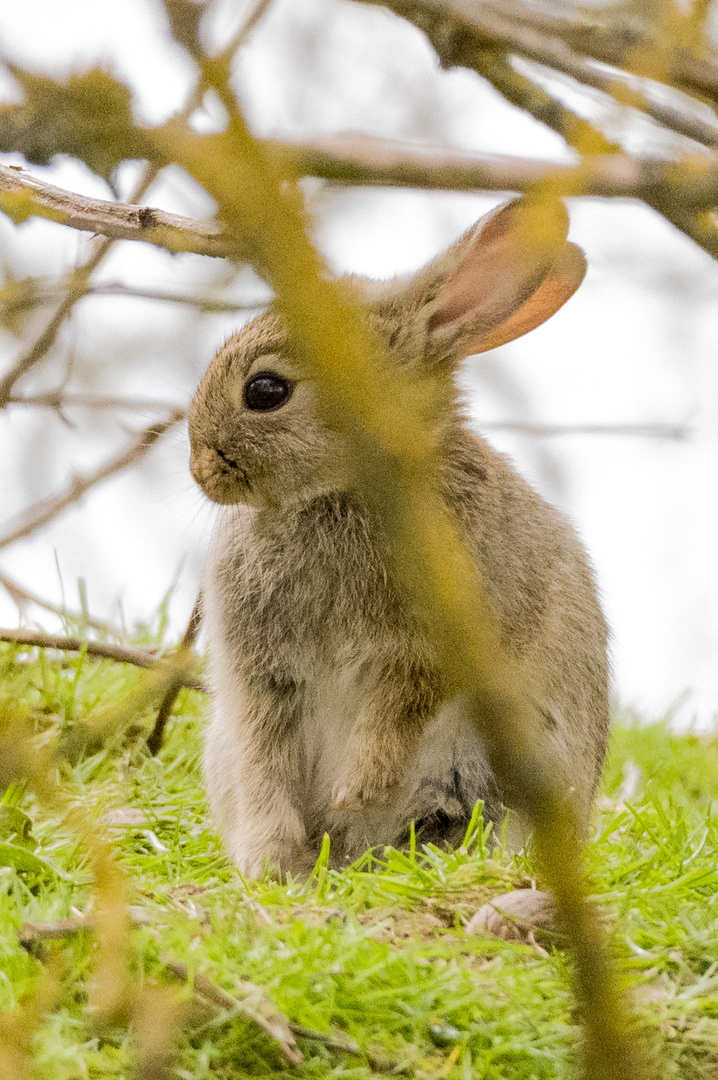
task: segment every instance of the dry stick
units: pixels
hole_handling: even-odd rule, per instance
[[[69,392],[59,389],[55,391],[19,396],[15,394],[9,398],[9,403],[19,405],[49,408],[61,412],[68,408],[81,408],[85,409],[148,412],[183,412],[181,406],[165,400],[149,398],[130,398],[112,395],[100,395],[78,392]]]
[[[83,639],[78,637],[53,635],[29,630],[0,628],[0,641],[31,647],[54,649],[61,651],[84,652],[91,656],[133,665],[145,669],[158,669],[167,663],[167,659],[146,650],[135,649],[109,643]],[[173,677],[181,681],[181,685],[199,691],[204,691],[204,684],[197,678],[186,672],[173,672]]]
[[[27,171],[0,165],[0,208],[18,223],[32,216],[40,216],[74,228],[102,235],[110,239],[143,240],[172,252],[192,251],[199,254],[221,256],[228,254],[228,244],[221,239],[222,227],[216,223],[200,221],[146,207],[78,196],[34,178]],[[104,255],[109,248],[103,246],[99,254]]]
[[[587,156],[578,166],[519,157],[472,153],[428,146],[414,145],[360,135],[318,138],[310,143],[264,143],[279,164],[291,165],[298,175],[311,175],[341,184],[463,191],[484,190],[530,192],[550,186],[557,194],[648,199],[657,193],[680,199],[699,211],[718,205],[718,162],[705,156],[684,158],[676,162],[646,159],[636,160],[622,153]],[[233,240],[221,225],[141,207],[89,198],[55,187],[0,164],[0,210],[9,211],[6,193],[8,172],[14,189],[22,190],[26,216],[49,217],[69,227],[88,230],[111,237],[144,241],[171,251],[183,251],[219,257],[240,258],[241,242]],[[499,58],[505,69],[505,78],[531,89],[533,99],[541,93],[556,115],[553,120],[543,113],[539,118],[557,129],[561,118],[571,118],[574,129],[579,120]],[[146,217],[173,218],[171,227],[144,227],[139,220],[139,210],[147,211]],[[535,102],[520,105],[538,114]]]
[[[242,983],[242,988],[246,990],[247,999],[239,999],[214,984],[204,976],[197,974],[190,976],[186,965],[180,961],[164,960],[164,966],[183,981],[190,982],[197,993],[219,1007],[247,1017],[263,1030],[278,1046],[287,1061],[295,1065],[301,1064],[304,1059],[303,1055],[296,1042],[289,1019],[271,1001],[264,990],[255,984],[247,982]]]
[[[147,746],[150,753],[154,756],[158,754],[162,747],[164,738],[164,732],[171,715],[174,704],[184,684],[179,677],[177,682],[169,686],[159,708],[153,728],[147,740]],[[180,651],[191,651],[201,628],[201,591],[196,597],[189,620],[179,647]]]
[[[56,605],[22,587],[16,582],[3,573],[0,573],[0,585],[6,590],[20,609],[26,604],[33,604],[61,617],[69,617],[76,620],[83,620],[92,628],[102,633],[110,634],[117,633],[109,624],[90,616],[83,612],[68,611],[64,606]]]
[[[89,286],[82,297],[123,297],[171,303],[192,307],[204,313],[226,313],[255,311],[268,303],[266,297],[253,302],[226,301],[207,296],[182,295],[165,291],[131,286],[121,282],[108,282]],[[7,312],[15,314],[55,300],[64,295],[70,283],[68,279],[53,282],[42,278],[30,278],[21,283],[15,282],[10,288],[0,289],[0,307]],[[11,397],[10,402],[17,400]]]
[[[86,651],[88,655],[109,659],[147,669],[155,668],[159,662],[157,656],[150,651],[134,649],[109,643],[83,639],[73,636],[52,635],[32,630],[0,628],[0,641],[28,646],[78,652]]]
[[[19,540],[27,537],[48,523],[70,506],[77,502],[91,489],[140,460],[163,434],[183,419],[185,414],[180,410],[175,410],[167,420],[154,423],[137,434],[128,447],[89,475],[75,477],[64,491],[40,501],[25,511],[17,522],[0,540],[0,549],[7,547]]]
[[[191,976],[184,962],[166,959],[162,965],[183,982],[190,982],[198,995],[220,1008],[245,1016],[254,1022],[279,1045],[286,1058],[293,1064],[299,1064],[304,1059],[293,1036],[299,1036],[352,1056],[367,1057],[372,1067],[376,1067],[376,1061],[352,1043],[314,1030],[292,1021],[277,1009],[259,985],[246,981],[241,982],[241,989],[245,990],[248,997],[259,1001],[265,1008],[267,1015],[255,1006],[232,995],[199,973]],[[45,942],[64,939],[95,930],[95,919],[86,915],[48,921],[24,923],[18,932],[19,945],[31,952]],[[135,915],[130,911],[130,921],[135,925],[147,925],[145,913]],[[382,1063],[379,1067],[390,1068],[393,1063]]]

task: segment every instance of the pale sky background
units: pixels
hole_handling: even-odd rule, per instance
[[[544,438],[490,432],[493,443],[511,453],[521,471],[574,521],[592,556],[612,630],[616,686],[622,701],[656,718],[685,694],[679,713],[684,723],[696,715],[705,726],[718,714],[718,305],[718,264],[647,208],[626,202],[571,199],[571,235],[587,252],[590,273],[580,291],[557,317],[521,341],[466,363],[463,377],[477,426],[504,419],[549,423],[688,423],[689,440],[578,435]],[[559,138],[510,107],[470,71],[441,71],[427,42],[417,30],[384,11],[339,0],[277,0],[237,63],[236,85],[255,131],[272,137],[353,130],[469,149],[561,160],[570,156]],[[151,454],[140,471],[106,484],[32,540],[0,553],[0,567],[42,595],[76,603],[78,576],[86,578],[92,612],[116,616],[120,600],[127,624],[151,618],[167,589],[176,582],[169,612],[177,634],[189,614],[215,513],[188,476],[186,431],[177,430]],[[123,0],[121,10],[110,0],[27,0],[0,5],[0,57],[58,76],[102,63],[132,87],[138,117],[157,123],[183,104],[193,73],[180,52],[167,42],[161,8],[152,0]],[[56,345],[55,363],[72,367],[72,386],[155,396],[185,404],[216,347],[241,323],[239,314],[198,316],[192,309],[142,300],[86,298]],[[312,182],[306,192],[316,223],[316,239],[333,269],[382,277],[413,270],[449,244],[501,196],[335,189]],[[73,412],[74,430],[50,414],[15,408],[0,417],[5,519],[105,457],[150,418]],[[248,272],[236,273],[219,261],[167,254],[143,245],[118,244],[98,279],[259,301],[267,290]],[[0,265],[16,276],[59,273],[77,260],[87,241],[83,235],[37,220],[16,229],[4,218],[0,222]],[[210,200],[177,171],[164,176],[147,197],[150,204],[199,216],[212,214]],[[606,116],[593,98],[585,108],[611,125],[611,134],[655,153],[665,148],[649,124],[637,125],[620,109]],[[64,160],[34,173],[73,190],[110,198],[109,188],[76,162]],[[217,3],[211,40],[222,42],[241,19],[244,3]],[[48,362],[21,385],[27,391],[56,385],[58,368]],[[8,367],[19,350],[19,340],[0,329],[0,370]],[[0,623],[16,625],[16,606],[0,594]],[[1,78],[0,100],[16,100],[19,93],[9,78]],[[133,169],[128,166],[118,180],[126,194]],[[49,629],[53,619],[31,612]]]

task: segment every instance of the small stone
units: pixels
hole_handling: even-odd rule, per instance
[[[466,928],[466,934],[477,935],[488,933],[507,941],[517,941],[534,944],[534,936],[537,932],[557,938],[562,936],[558,929],[555,902],[549,893],[533,889],[519,889],[493,898],[476,912]]]

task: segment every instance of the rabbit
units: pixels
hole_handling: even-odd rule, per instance
[[[278,308],[271,306],[220,348],[197,389],[190,411],[191,472],[207,497],[224,507],[205,568],[203,586],[211,710],[204,738],[204,772],[207,794],[229,854],[243,875],[256,878],[268,868],[298,877],[312,872],[325,831],[330,837],[330,862],[336,867],[355,860],[370,846],[407,846],[413,822],[417,844],[459,845],[479,799],[486,819],[496,823],[521,799],[508,785],[500,788],[464,701],[446,694],[431,643],[401,587],[351,473],[342,425],[331,426],[318,406],[315,384],[304,373]],[[526,673],[541,722],[534,733],[557,767],[581,828],[586,827],[605,756],[609,718],[607,632],[588,559],[572,527],[521,478],[509,460],[467,427],[452,375],[464,358],[511,340],[545,321],[578,287],[586,271],[583,252],[565,239],[569,222],[562,202],[551,202],[544,211],[561,231],[558,245],[526,243],[536,211],[522,196],[498,207],[413,278],[379,282],[344,278],[407,380],[430,373],[451,388],[435,412],[443,501],[454,516],[464,543],[476,564],[506,648]]]

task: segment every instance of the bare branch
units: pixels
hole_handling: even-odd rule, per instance
[[[150,651],[135,649],[109,643],[83,639],[78,637],[53,635],[22,629],[0,628],[0,641],[32,647],[55,649],[60,651],[79,652],[85,651],[89,656],[116,661],[145,669],[151,670],[166,665],[166,660]],[[204,683],[186,671],[177,670],[172,673],[177,678],[181,678],[183,686],[204,692]]]
[[[79,196],[36,179],[27,172],[12,166],[0,166],[0,208],[18,224],[32,216],[40,216],[83,231],[87,231],[115,239],[143,240],[173,252],[191,251],[200,254],[219,256],[228,254],[228,244],[221,240],[221,228],[218,224],[191,219],[151,208]]]
[[[55,518],[69,506],[79,501],[91,488],[95,487],[108,478],[133,465],[144,456],[153,444],[168,430],[184,418],[184,413],[176,409],[169,418],[164,421],[154,423],[139,433],[127,448],[115,456],[89,475],[76,477],[64,491],[40,501],[23,513],[17,522],[0,540],[0,550],[30,535]]]
[[[567,8],[551,14],[527,4],[501,0],[501,4],[485,0],[383,0],[383,5],[412,22],[428,33],[433,30],[447,42],[459,35],[470,35],[478,45],[526,55],[564,71],[561,60],[571,51],[642,77],[656,77],[679,91],[718,101],[718,65],[672,46],[665,47],[654,27],[618,21],[610,22],[611,8],[606,19],[591,19],[584,10],[572,11]],[[376,0],[359,0],[364,3],[376,4]]]
[[[640,79],[629,65],[626,72],[615,66],[608,70],[574,51],[561,37],[560,31],[565,31],[565,20],[550,20],[552,30],[550,35],[541,32],[536,25],[546,26],[546,19],[532,20],[530,9],[524,10],[523,5],[505,4],[500,8],[489,3],[474,6],[468,20],[474,31],[518,55],[538,62],[570,76],[579,82],[613,96],[621,96],[623,102],[641,110],[669,129],[712,147],[718,142],[718,120],[706,121],[694,110],[682,106],[679,98],[670,104],[658,101],[650,96],[644,79]],[[463,17],[467,18],[466,5],[457,5],[462,11]],[[666,74],[661,67],[660,74]]]
[[[59,411],[69,408],[147,412],[157,411],[166,413],[170,410],[174,413],[181,412],[181,407],[161,399],[145,398],[129,398],[112,395],[100,395],[79,392],[75,393],[58,390],[30,395],[13,395],[8,400],[9,404],[48,408]]]
[[[267,305],[267,298],[259,298],[254,301],[243,301],[221,300],[213,296],[185,295],[168,292],[164,290],[133,286],[120,282],[107,282],[88,286],[80,298],[92,296],[99,297],[123,297],[172,303],[192,307],[204,313],[225,313],[255,311]],[[0,289],[0,306],[6,313],[17,314],[43,304],[56,301],[64,297],[71,283],[68,278],[54,281],[38,278],[30,278]]]
[[[47,941],[58,940],[76,936],[83,932],[95,931],[96,921],[91,915],[82,915],[53,920],[24,923],[18,931],[18,943],[29,952],[36,952],[37,946]],[[133,906],[128,909],[129,921],[136,926],[146,926],[149,920],[147,914],[140,908]]]
[[[183,684],[178,680],[176,684],[169,686],[161,702],[153,728],[147,740],[147,746],[150,753],[155,757],[163,746],[165,728],[171,716],[173,707]],[[190,653],[195,643],[201,627],[202,615],[202,595],[200,590],[196,598],[178,650]]]
[[[647,199],[662,192],[699,210],[718,204],[718,162],[704,156],[687,158],[675,163],[662,160],[635,160],[626,154],[592,155],[576,165],[540,161],[529,158],[472,153],[397,142],[360,135],[346,135],[316,139],[311,143],[266,143],[267,147],[276,157],[293,162],[296,172],[345,184],[412,187],[424,189],[513,191],[528,192],[549,185],[558,194],[627,197]],[[44,215],[45,200],[63,204],[65,211],[53,218],[68,226],[148,242],[168,250],[237,257],[236,246],[218,225],[142,207],[91,199],[47,185],[23,172],[13,172],[13,187],[26,187],[28,214]],[[171,218],[171,223],[146,227],[138,223],[138,213],[147,210],[146,220]],[[3,206],[2,186],[9,167],[0,166],[0,210]],[[553,108],[576,121],[572,112],[553,102]],[[116,229],[118,218],[128,223],[126,228]]]
[[[689,438],[694,430],[689,426],[658,423],[652,424],[593,424],[589,423],[559,424],[536,423],[523,421],[505,421],[483,422],[479,420],[477,424],[481,431],[508,431],[531,436],[542,436],[551,437],[569,435],[602,435],[665,439],[680,441]]]
[[[71,276],[67,292],[30,348],[15,363],[0,381],[0,408],[5,406],[16,382],[44,357],[54,343],[64,323],[72,311],[76,302],[85,294],[90,285],[91,275],[110,251],[114,242],[113,238],[104,238],[83,265],[77,268]],[[132,198],[143,198],[158,170],[153,166],[147,166],[133,189]],[[25,198],[20,192],[5,191],[5,173],[18,173],[16,168],[0,167],[0,209],[6,210],[3,200],[4,193],[9,199]]]
[[[602,63],[623,69],[635,75],[656,78],[687,94],[718,101],[718,66],[715,61],[692,54],[682,42],[680,47],[665,39],[665,28],[655,23],[622,20],[620,8],[617,15],[609,8],[605,17],[592,17],[584,10],[578,11],[565,7],[559,12],[539,10],[516,0],[501,0],[500,4],[485,0],[480,9],[490,11],[493,19],[504,18],[503,33],[508,44],[517,27],[528,28],[546,38],[557,38],[574,50]],[[475,15],[478,5],[466,0],[438,0],[442,8],[465,12],[471,6]]]

